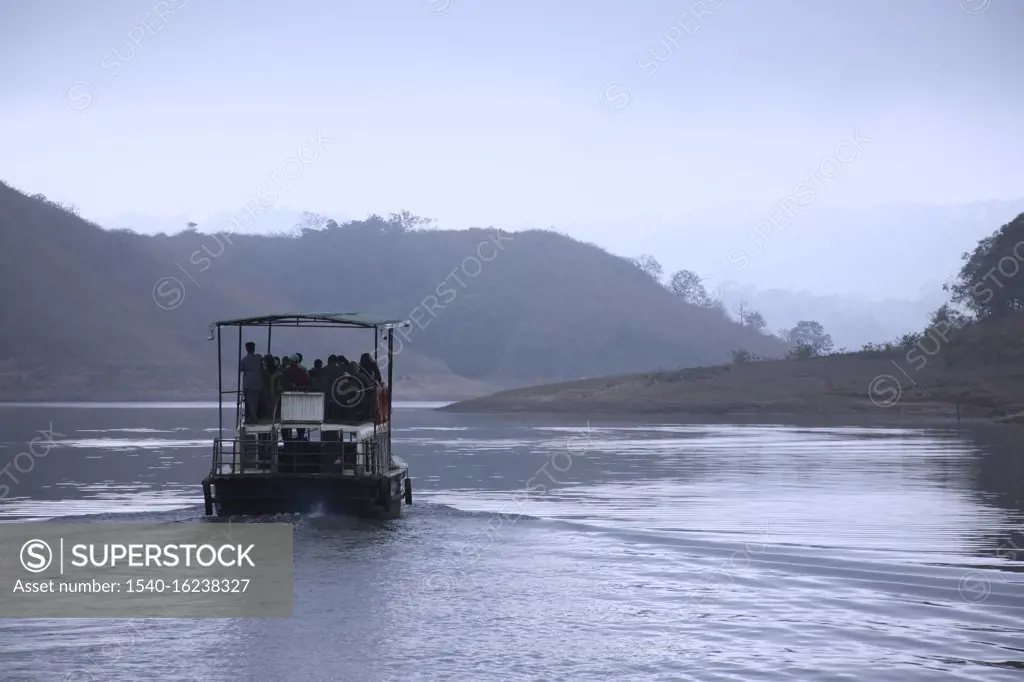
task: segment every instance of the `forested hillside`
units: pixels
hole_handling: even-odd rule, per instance
[[[216,353],[205,337],[211,321],[250,314],[293,311],[359,311],[414,320],[395,365],[396,373],[444,393],[446,387],[459,393],[561,379],[726,362],[732,349],[743,348],[762,356],[782,355],[782,342],[735,323],[721,312],[684,303],[627,260],[551,231],[504,233],[492,228],[449,231],[421,229],[409,214],[338,224],[330,220],[288,236],[251,236],[243,233],[211,235],[189,230],[173,235],[148,236],[100,229],[38,196],[30,197],[0,183],[0,275],[4,292],[0,312],[0,398],[199,397],[215,383]],[[308,358],[371,349],[372,337],[357,333],[274,333],[274,349],[277,354],[299,350]],[[228,341],[225,358],[230,362],[237,349]]]

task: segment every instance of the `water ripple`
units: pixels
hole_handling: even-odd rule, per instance
[[[394,434],[395,451],[411,463],[416,501],[400,521],[377,523],[323,516],[276,518],[295,524],[295,618],[283,621],[144,621],[131,627],[112,621],[0,621],[0,659],[6,679],[65,679],[74,670],[113,679],[285,680],[392,679],[398,672],[419,679],[873,680],[1018,680],[1024,665],[1024,549],[1024,481],[1015,432],[765,426],[542,424],[408,410]],[[180,410],[21,410],[0,415],[21,432],[0,453],[18,452],[36,429],[52,420],[56,430],[100,436],[64,439],[0,501],[0,521],[61,517],[85,524],[113,519],[203,523],[199,482],[209,466],[211,428],[209,412]],[[130,642],[115,659],[110,641]]]

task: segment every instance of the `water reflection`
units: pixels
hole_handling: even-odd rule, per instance
[[[605,525],[681,530],[710,535],[747,532],[772,515],[781,543],[922,555],[956,555],[993,558],[998,547],[1022,547],[1024,466],[1014,452],[1016,431],[1008,427],[942,430],[673,425],[530,425],[499,419],[478,419],[468,426],[460,416],[410,410],[411,419],[395,428],[394,446],[411,463],[420,495],[467,510],[504,511],[515,498],[519,512],[546,518],[588,520]],[[73,513],[121,513],[129,509],[148,512],[187,507],[201,502],[198,483],[207,469],[213,427],[209,410],[194,404],[186,409],[153,411],[1,410],[7,434],[17,427],[23,439],[30,438],[31,414],[44,426],[58,416],[64,432],[47,455],[11,489],[0,515],[8,518]],[[28,440],[12,440],[0,446],[1,463]],[[521,494],[528,480],[545,494]]]
[[[916,431],[904,429],[745,427],[659,425],[620,427],[521,427],[522,438],[488,438],[478,431],[474,438],[434,439],[456,462],[462,481],[453,472],[428,482],[446,489],[432,499],[464,508],[483,511],[516,510],[538,516],[637,528],[680,531],[711,536],[746,532],[771,517],[778,543],[902,554],[912,561],[945,561],[950,556],[976,556],[990,543],[977,529],[1008,527],[1018,515],[979,503],[970,487],[969,466],[980,450],[955,431]],[[530,478],[545,487],[545,495],[521,496],[520,489]],[[425,447],[427,440],[408,438],[406,443]]]
[[[989,508],[997,508],[1008,512],[1009,523],[978,528],[979,538],[976,551],[978,555],[1015,563],[1024,562],[1024,460],[1019,453],[1020,436],[1018,429],[1010,428],[973,429],[970,433],[975,450],[965,463],[966,473],[976,504]],[[1013,570],[1022,571],[1021,566],[1009,566]]]
[[[282,624],[257,621],[148,623],[131,656],[104,668],[113,680],[203,675],[205,679],[387,679],[413,662],[441,678],[700,679],[710,669],[726,679],[818,679],[929,680],[954,672],[963,679],[994,681],[1019,675],[1024,599],[1021,558],[1008,543],[1021,547],[1023,481],[1015,427],[916,430],[839,427],[574,424],[410,410],[396,414],[395,451],[408,461],[416,481],[416,502],[401,521],[376,523],[333,517],[288,517],[295,525],[296,618]],[[61,435],[48,455],[36,459],[0,503],[0,520],[62,518],[83,524],[102,519],[203,523],[199,482],[208,467],[217,413],[206,408],[88,410],[51,408],[0,410],[0,465],[10,462],[35,432],[51,424]],[[0,622],[0,662],[11,679],[58,679],[103,657],[101,641],[118,626],[102,621]],[[325,633],[345,646],[323,646]]]

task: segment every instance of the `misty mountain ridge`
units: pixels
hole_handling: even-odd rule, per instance
[[[727,287],[722,290],[721,300],[736,320],[741,308],[760,312],[765,319],[769,330],[790,329],[802,320],[812,320],[820,322],[833,339],[836,349],[857,350],[866,344],[895,340],[909,331],[926,327],[932,313],[949,298],[942,290],[942,282],[934,281],[923,287],[917,298],[874,300],[852,296],[834,295],[820,296],[805,290],[798,292],[779,289],[760,290],[755,287]]]
[[[750,233],[758,215],[752,208],[721,207],[713,212],[693,211],[677,219],[681,226],[674,242],[663,236],[668,227],[660,220],[641,221],[639,226],[620,227],[620,232],[630,234],[629,246],[616,237],[594,240],[619,255],[633,256],[647,244],[669,273],[680,260],[674,247],[690,229],[701,231],[701,241],[687,241],[687,262],[698,261],[709,249],[706,243],[738,231],[747,235],[711,261],[716,264],[702,273],[715,288],[735,320],[742,304],[763,314],[771,331],[792,327],[802,319],[818,320],[832,336],[837,348],[858,348],[867,343],[895,339],[910,330],[924,326],[931,312],[945,301],[941,286],[958,267],[964,243],[973,243],[1024,210],[1024,199],[1017,201],[982,201],[965,204],[928,205],[915,203],[881,205],[858,210],[830,207],[795,218],[783,232],[768,232],[759,249]],[[794,263],[804,254],[799,272],[814,273],[823,253],[829,267],[838,265],[874,273],[876,277],[856,277],[863,290],[843,293],[824,293],[815,288],[824,283],[820,274],[790,286],[764,286],[745,282],[745,277],[774,259]],[[302,211],[270,207],[243,230],[232,229],[229,212],[221,212],[197,224],[198,233],[237,232],[244,234],[295,234],[307,215]],[[136,214],[105,222],[104,227],[128,227],[141,234],[176,234],[184,230],[188,221],[183,217],[164,219]],[[922,279],[903,278],[898,286],[886,280],[881,287],[871,285],[885,269],[913,276],[915,268],[921,270]],[[749,259],[749,266],[739,273],[728,265],[729,253],[758,253]],[[586,226],[573,226],[576,233],[588,233]],[[797,255],[772,253],[792,249]],[[846,254],[837,265],[835,252]],[[657,235],[658,243],[650,243],[650,234]]]
[[[0,390],[11,396],[119,397],[202,394],[216,384],[216,355],[205,334],[213,320],[292,310],[360,311],[415,320],[395,365],[400,378],[419,365],[423,390],[441,396],[453,380],[474,390],[574,378],[727,362],[731,350],[741,348],[772,358],[786,352],[780,340],[739,325],[720,312],[686,304],[627,260],[552,231],[505,233],[492,229],[407,231],[378,217],[286,236],[212,235],[189,231],[151,235],[103,229],[48,203],[0,184],[0,274],[5,291],[18,291],[0,310],[0,355],[9,359],[0,369]],[[301,351],[309,359],[372,349],[372,334],[274,331],[274,349],[277,354]],[[229,339],[222,360],[232,366],[238,351]],[[62,273],[58,285],[38,274]]]
[[[688,212],[676,218],[641,218],[627,222],[516,225],[515,231],[555,228],[620,256],[631,257],[645,252],[654,255],[669,272],[684,268],[695,271],[717,287],[739,289],[750,286],[765,290],[810,291],[817,295],[836,295],[874,301],[932,299],[926,289],[934,282],[944,282],[959,266],[963,247],[988,235],[994,225],[1002,225],[1024,211],[1024,198],[1012,201],[996,200],[957,204],[932,205],[916,203],[884,204],[854,210],[816,202],[797,215],[782,229],[757,229],[774,207],[763,208],[726,206]],[[105,228],[132,230],[141,234],[176,234],[195,221],[198,233],[237,232],[245,234],[293,234],[303,221],[304,211],[269,206],[256,221],[245,220],[242,230],[232,227],[231,216],[238,211],[222,211],[202,220],[181,216],[169,218],[132,214],[96,221]],[[340,223],[349,220],[345,214],[328,214]]]
[[[181,214],[167,217],[128,213],[108,218],[99,218],[93,222],[106,229],[126,230],[145,235],[174,235],[186,230],[191,222],[196,231],[203,234],[232,233],[259,235],[285,235],[294,234],[302,223],[306,212],[287,208],[268,206],[251,216],[240,208],[229,211],[219,211],[207,216],[201,216]],[[331,216],[344,223],[349,218],[342,216]]]

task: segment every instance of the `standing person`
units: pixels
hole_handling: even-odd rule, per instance
[[[342,353],[337,356],[337,362],[341,375],[348,371],[349,361]]]
[[[361,422],[366,420],[370,414],[369,407],[369,398],[373,395],[372,381],[372,377],[365,373],[359,364],[354,361],[349,361],[346,373],[351,376],[355,386],[358,387],[356,394],[348,398],[350,412],[354,416]]]
[[[291,370],[291,356],[285,356],[282,360],[279,372],[278,389],[279,393],[293,390],[293,386],[290,378]]]
[[[338,406],[335,401],[334,397],[335,383],[342,374],[338,365],[337,356],[332,354],[328,358],[326,366],[324,366],[319,376],[321,385],[324,393],[324,409],[325,421],[330,422],[336,421],[338,414]],[[327,440],[338,440],[338,433],[335,431],[322,433],[322,439]]]
[[[306,392],[310,390],[311,384],[309,376],[306,370],[302,366],[299,354],[293,354],[290,358],[290,362],[285,372],[285,379],[290,388],[287,390]],[[294,431],[297,440],[305,440],[306,429],[296,428]]]
[[[263,356],[262,369],[262,381],[260,393],[260,417],[265,418],[273,416],[274,412],[273,376],[275,371],[272,355]]]
[[[308,372],[313,390],[323,392],[322,380],[323,370],[323,361],[319,358],[314,361],[314,366]]]
[[[382,377],[381,372],[377,364],[369,353],[363,353],[360,358],[359,364],[361,368],[374,382],[378,386],[382,385]]]
[[[277,411],[275,414],[275,419],[281,418],[281,397],[283,393],[293,390],[293,386],[291,376],[291,357],[286,355],[282,358],[280,367],[274,378],[275,382],[274,392],[277,403]],[[294,440],[294,433],[291,428],[284,428],[282,431],[282,438],[286,440]]]
[[[270,388],[271,402],[273,406],[272,416],[276,421],[280,416],[280,395],[282,391],[282,380],[283,376],[280,357],[274,356],[272,360],[272,368],[270,380]]]
[[[288,358],[289,362],[285,369],[285,373],[289,386],[287,390],[298,391],[307,391],[311,386],[309,374],[301,364],[298,354],[294,354]]]
[[[369,353],[363,353],[360,358],[359,364],[360,368],[364,374],[372,383],[369,393],[369,407],[371,411],[371,418],[383,421],[386,410],[385,406],[387,399],[384,390],[381,373],[377,364]]]
[[[245,414],[245,423],[257,423],[260,413],[259,406],[263,375],[262,357],[255,353],[255,343],[251,341],[245,344],[247,355],[240,359],[239,370],[242,376],[242,389],[244,394]]]

